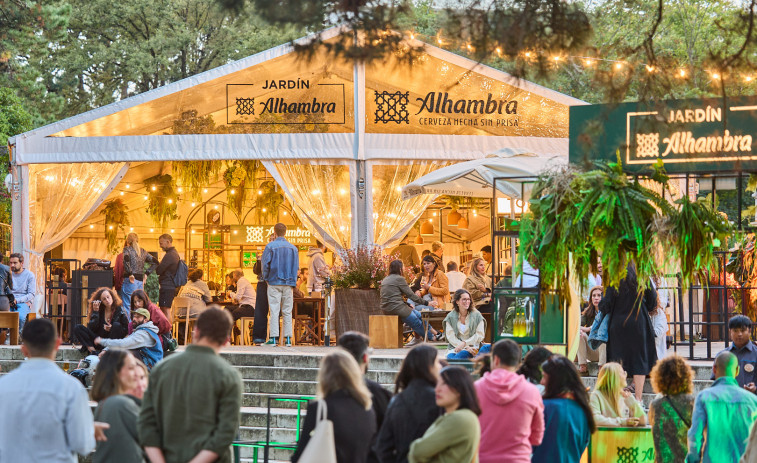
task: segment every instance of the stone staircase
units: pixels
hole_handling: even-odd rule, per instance
[[[266,441],[268,396],[274,396],[294,399],[304,396],[314,397],[316,393],[316,380],[320,358],[327,352],[327,348],[256,348],[225,350],[220,354],[239,370],[244,382],[239,439],[247,441]],[[297,438],[297,402],[273,401],[271,413],[271,442],[295,442]],[[372,355],[367,376],[391,390],[405,351],[395,351],[390,355]],[[0,373],[6,373],[19,365],[24,359],[18,347],[0,347]],[[62,347],[57,354],[56,363],[64,369],[74,370],[82,357],[79,352],[69,347]],[[290,461],[291,451],[273,448],[270,452],[271,461]],[[241,461],[252,461],[253,449],[248,447],[239,447]],[[302,415],[304,419],[306,405],[302,403]],[[263,461],[262,448],[259,452],[259,462]]]

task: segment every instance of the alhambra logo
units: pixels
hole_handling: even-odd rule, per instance
[[[409,113],[407,108],[409,103],[409,92],[401,92],[375,91],[375,102],[377,106],[375,113],[375,123],[381,122],[385,124],[393,122],[397,124],[404,123],[409,124]]]

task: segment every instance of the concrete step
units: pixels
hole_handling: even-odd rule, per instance
[[[317,369],[322,355],[310,354],[299,354],[291,348],[282,348],[280,353],[272,354],[267,352],[256,354],[254,349],[249,352],[222,352],[221,356],[234,365],[239,366],[262,366],[286,368],[296,367],[299,368],[313,368]],[[376,356],[371,358],[370,369],[375,370],[398,371],[403,359],[396,357],[386,357]]]
[[[314,396],[317,391],[317,383],[314,381],[293,381],[271,380],[244,380],[244,393],[262,393],[270,395],[297,395]],[[390,391],[394,388],[394,384],[384,384],[383,387]]]
[[[245,380],[264,380],[287,381],[310,381],[315,382],[317,378],[318,368],[300,367],[291,367],[287,368],[266,366],[235,366]],[[383,384],[393,384],[396,378],[396,372],[387,370],[374,370],[370,369],[367,373],[368,378]]]

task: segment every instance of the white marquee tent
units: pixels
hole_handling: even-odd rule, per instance
[[[568,158],[568,107],[585,103],[427,44],[423,55],[410,64],[392,58],[380,63],[338,62],[317,54],[310,62],[298,58],[290,45],[283,45],[139,95],[13,137],[9,140],[13,177],[13,248],[28,255],[31,269],[41,275],[41,256],[73,235],[86,235],[104,201],[113,196],[124,179],[150,164],[162,174],[171,170],[166,161],[260,159],[310,231],[334,247],[348,247],[357,243],[392,244],[410,228],[434,197],[423,194],[403,202],[401,188],[429,172],[456,162],[478,159],[505,147],[544,155]],[[148,220],[137,205],[131,210],[133,224]],[[333,37],[340,31],[332,28],[325,37]],[[187,200],[179,215],[191,209]]]

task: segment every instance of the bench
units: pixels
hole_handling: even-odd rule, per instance
[[[401,348],[404,346],[403,339],[403,321],[398,315],[369,315],[369,345],[374,348],[381,349],[390,349]]]

